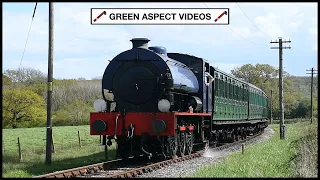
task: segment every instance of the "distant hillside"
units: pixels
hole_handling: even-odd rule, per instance
[[[300,90],[297,90],[303,93],[301,94],[305,97],[310,97],[311,83],[311,76],[290,76],[293,82],[295,87]],[[313,86],[314,97],[317,97],[318,87],[318,77],[314,77],[314,88]]]

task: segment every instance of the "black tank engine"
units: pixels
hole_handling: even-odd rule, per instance
[[[102,93],[104,100],[97,100],[94,104],[96,112],[90,112],[90,135],[100,135],[104,137],[103,144],[111,146],[113,138],[117,144],[117,157],[124,158],[135,156],[146,155],[150,157],[154,155],[162,155],[166,158],[191,154],[195,147],[200,147],[208,143],[213,146],[222,143],[244,139],[249,135],[260,133],[267,125],[267,98],[264,92],[260,89],[235,77],[213,67],[203,58],[181,53],[168,53],[164,47],[148,47],[149,40],[145,38],[135,38],[131,40],[133,45],[132,49],[122,52],[112,59],[105,70],[102,81]]]
[[[131,40],[133,45],[132,49],[123,52],[116,56],[109,64],[105,71],[103,78],[103,89],[112,94],[113,100],[108,99],[111,103],[116,101],[116,107],[115,111],[126,112],[162,112],[183,111],[187,111],[190,106],[192,106],[195,112],[200,110],[202,106],[202,102],[200,98],[196,96],[199,91],[199,83],[197,78],[191,70],[184,64],[168,57],[166,49],[163,47],[148,47],[149,40],[144,38],[136,38]]]

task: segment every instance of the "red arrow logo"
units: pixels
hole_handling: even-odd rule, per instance
[[[216,23],[223,15],[227,15],[227,11],[224,11],[221,15],[217,16],[219,17],[214,20]]]
[[[106,11],[103,11],[98,17],[94,19],[94,23],[95,22],[103,15],[106,15]]]

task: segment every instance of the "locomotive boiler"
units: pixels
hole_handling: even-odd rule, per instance
[[[116,111],[125,112],[158,112],[181,111],[185,111],[191,106],[197,111],[199,111],[202,105],[200,98],[195,96],[199,91],[199,84],[197,79],[193,72],[184,64],[168,57],[166,49],[163,47],[148,47],[149,40],[144,38],[136,38],[131,40],[133,45],[132,49],[119,54],[110,62],[105,71],[103,78],[103,89],[112,94],[115,100],[116,98]]]
[[[114,138],[117,145],[117,157],[126,158],[130,156],[145,155],[151,157],[155,155],[162,155],[167,158],[191,154],[195,145],[203,145],[208,142],[215,145],[219,142],[233,141],[261,131],[267,126],[267,97],[261,89],[225,73],[211,66],[203,59],[192,55],[177,53],[167,53],[166,47],[154,46],[149,46],[149,40],[145,38],[133,38],[132,43],[132,48],[119,54],[112,59],[105,70],[102,81],[102,92],[103,100],[96,101],[94,105],[97,111],[90,113],[90,135],[103,135],[109,142],[103,142],[110,146]],[[207,83],[206,73],[215,79],[213,83]]]

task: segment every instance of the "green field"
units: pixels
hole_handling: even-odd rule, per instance
[[[212,165],[202,168],[191,176],[192,177],[250,177],[317,177],[317,153],[318,149],[317,130],[318,125],[314,124],[310,125],[310,122],[299,122],[301,123],[289,124],[287,125],[286,140],[280,140],[279,135],[279,125],[275,124],[269,126],[275,130],[274,135],[266,141],[253,145],[247,147],[243,155],[239,152],[228,155],[225,160],[220,163]]]
[[[51,165],[45,165],[45,146],[46,128],[3,129],[3,177],[29,177],[42,174],[96,163],[104,161],[104,151],[101,145],[99,136],[89,136],[89,126],[65,126],[63,127],[53,127],[53,133],[55,152],[53,155]],[[309,125],[308,122],[301,123],[289,124],[287,126],[286,140],[280,140],[277,123],[269,126],[275,130],[275,134],[267,141],[247,147],[244,156],[237,152],[227,156],[226,160],[221,163],[204,168],[194,174],[192,177],[294,177],[298,176],[307,177],[314,176],[312,167],[318,167],[314,164],[317,159],[317,142],[317,124]],[[22,157],[21,162],[19,159],[17,140],[18,136],[20,138]],[[109,149],[109,159],[113,159],[115,155],[114,144]],[[79,147],[78,136],[78,131],[80,132],[81,142],[81,148]],[[302,149],[301,147],[301,143],[303,143]]]
[[[92,164],[104,161],[104,147],[100,145],[100,136],[90,136],[89,125],[84,126],[69,126],[53,127],[53,138],[55,151],[52,155],[52,165],[45,165],[45,147],[46,127],[38,128],[5,129],[3,129],[3,177],[29,177],[66,169]],[[115,155],[115,143],[109,148],[109,159],[113,159]],[[19,160],[19,154],[17,142],[18,136],[20,140],[22,156],[22,160]],[[78,138],[78,130],[80,134],[81,143],[81,147],[80,149]]]

